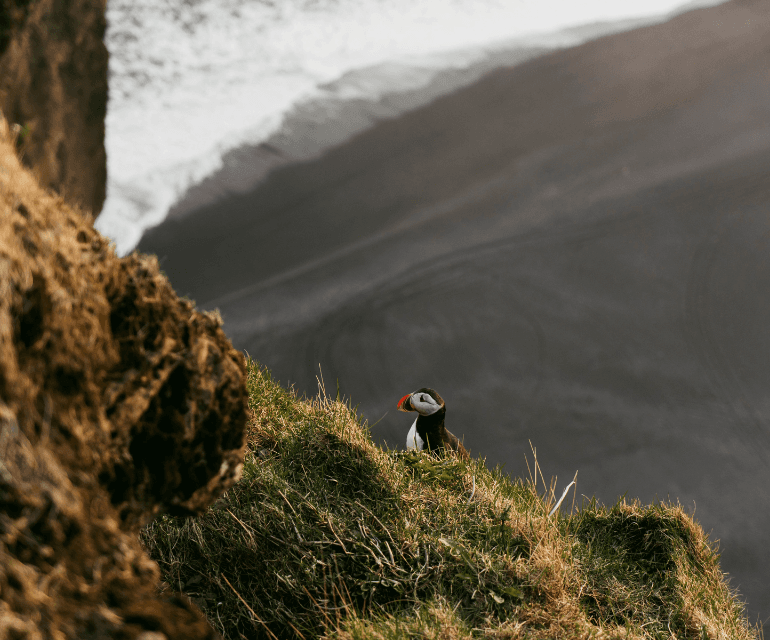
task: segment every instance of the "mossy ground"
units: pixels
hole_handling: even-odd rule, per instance
[[[251,423],[243,478],[202,516],[193,520],[163,516],[144,529],[143,542],[163,571],[166,589],[182,591],[193,599],[225,638],[464,638],[659,638],[757,639],[762,630],[748,626],[742,604],[728,588],[715,550],[700,527],[679,506],[629,504],[623,501],[608,509],[592,501],[570,516],[547,515],[555,497],[538,478],[538,468],[528,480],[512,479],[498,469],[488,470],[482,460],[437,459],[422,453],[403,454],[374,445],[367,428],[349,404],[320,392],[318,398],[305,401],[272,380],[268,372],[249,362]]]

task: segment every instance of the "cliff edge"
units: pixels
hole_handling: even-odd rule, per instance
[[[5,120],[0,120],[0,449],[0,638],[135,638],[146,632],[161,634],[152,638],[208,638],[216,635],[190,601],[174,596],[158,597],[159,570],[139,545],[138,530],[159,513],[200,513],[241,475],[247,408],[244,359],[224,335],[217,315],[197,313],[190,302],[179,298],[159,270],[156,258],[134,254],[121,260],[83,214],[38,185],[34,175],[18,161],[14,138]]]

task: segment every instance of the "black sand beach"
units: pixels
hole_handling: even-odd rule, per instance
[[[525,474],[531,440],[546,475],[558,475],[560,488],[579,470],[578,492],[612,503],[620,496],[680,500],[721,543],[723,568],[748,602],[752,619],[770,617],[770,88],[770,3],[746,0],[684,14],[667,23],[609,37],[491,72],[473,85],[392,120],[386,120],[314,160],[279,167],[254,189],[173,217],[146,234],[138,250],[157,254],[174,286],[206,308],[220,307],[228,335],[281,379],[312,395],[320,363],[328,391],[338,384],[370,420],[375,437],[402,448],[411,421],[394,410],[398,398],[421,386],[435,387],[447,401],[447,426],[490,465],[504,463],[511,474]]]

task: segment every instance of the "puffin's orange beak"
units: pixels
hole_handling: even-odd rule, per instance
[[[411,399],[411,394],[407,394],[399,400],[397,407],[399,411],[408,412],[414,410],[411,404],[410,397]]]

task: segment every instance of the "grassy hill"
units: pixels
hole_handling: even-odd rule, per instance
[[[315,400],[301,399],[272,380],[267,371],[249,362],[251,422],[243,478],[201,517],[192,520],[163,516],[144,529],[143,542],[162,570],[166,589],[183,592],[193,599],[225,638],[464,638],[640,638],[745,639],[761,636],[761,630],[749,627],[742,604],[731,592],[719,565],[719,556],[701,528],[679,506],[620,502],[609,509],[592,501],[570,515],[572,495],[554,515],[548,514],[555,501],[534,461],[531,478],[523,481],[486,468],[483,460],[435,459],[426,454],[389,452],[372,443],[368,429],[350,405],[321,391]]]

